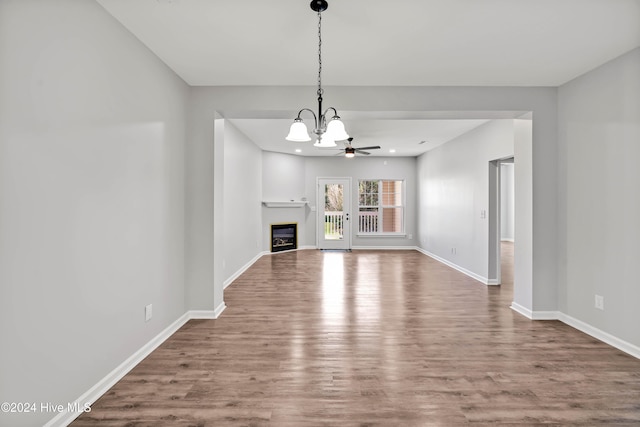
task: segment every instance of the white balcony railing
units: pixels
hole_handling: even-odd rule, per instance
[[[343,211],[325,212],[325,218],[324,225],[325,235],[325,239],[343,239]]]
[[[358,232],[361,233],[374,233],[378,232],[378,212],[359,212],[358,221],[359,225]]]
[[[343,211],[335,211],[333,212],[325,212],[325,239],[339,239],[343,237]],[[359,212],[358,219],[358,233],[377,233],[379,224],[378,219],[378,212]]]

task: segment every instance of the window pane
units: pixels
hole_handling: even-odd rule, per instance
[[[364,233],[375,233],[379,232],[378,217],[378,208],[360,208],[359,211],[358,224],[359,222],[359,232]]]
[[[383,181],[382,205],[387,206],[402,206],[402,181]]]
[[[358,231],[365,234],[386,233],[404,233],[403,216],[403,180],[361,180],[358,185],[359,195],[358,194],[359,206]]]
[[[383,208],[383,220],[382,231],[385,232],[395,233],[396,232],[402,232],[402,208]]]

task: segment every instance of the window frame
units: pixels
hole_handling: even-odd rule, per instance
[[[358,225],[356,231],[356,235],[360,237],[401,237],[406,236],[406,179],[376,178],[359,178],[357,181],[357,211]],[[378,209],[378,224],[383,224],[384,218],[383,210],[386,208],[401,209],[401,231],[391,232],[378,231],[374,232],[364,232],[360,230],[360,213],[362,208],[367,209],[375,208]],[[383,182],[401,182],[401,188],[400,195],[401,205],[382,205],[384,199],[382,194]],[[361,205],[361,183],[368,181],[378,181],[377,205]]]

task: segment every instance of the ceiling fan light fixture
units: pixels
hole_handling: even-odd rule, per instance
[[[345,150],[345,157],[347,158],[351,158],[355,157],[355,148],[351,147],[346,147]]]
[[[287,140],[295,142],[306,142],[311,141],[307,128],[307,127],[299,116],[298,118],[295,119],[293,124],[291,125],[289,133],[286,138]]]

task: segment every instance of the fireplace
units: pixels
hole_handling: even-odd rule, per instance
[[[289,224],[271,224],[271,252],[277,252],[295,249],[297,249],[297,223],[291,223]]]

